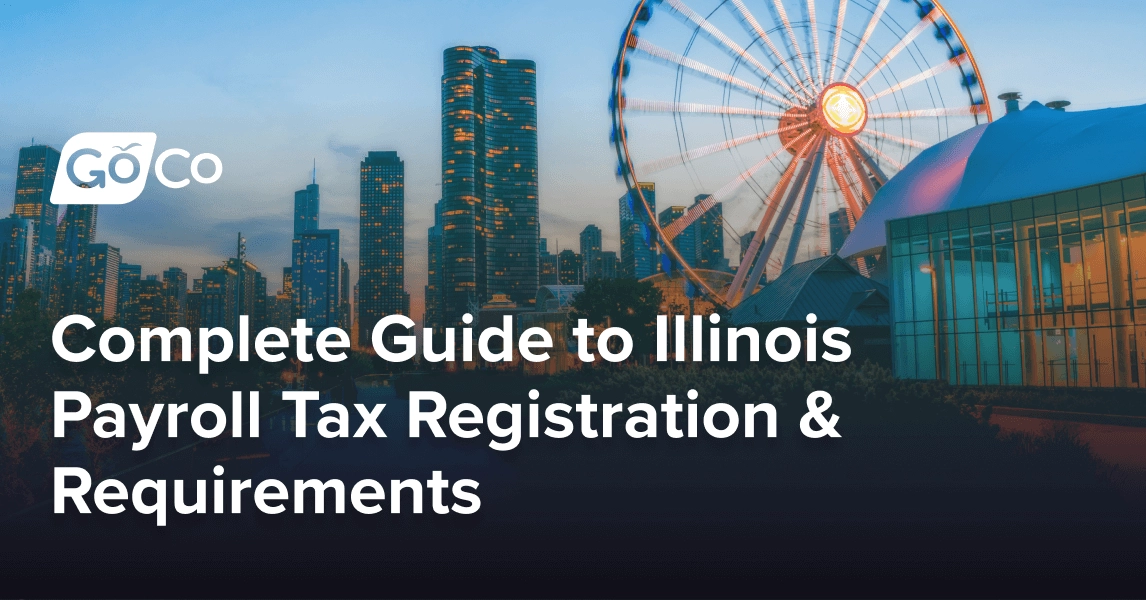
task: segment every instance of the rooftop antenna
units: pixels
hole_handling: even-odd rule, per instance
[[[316,159],[312,159],[312,184],[316,186]]]

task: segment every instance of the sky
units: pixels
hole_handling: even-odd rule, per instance
[[[86,131],[155,131],[159,150],[173,147],[219,155],[225,171],[218,183],[170,190],[151,180],[142,196],[130,204],[100,207],[97,240],[120,247],[125,262],[142,264],[145,275],[178,265],[195,277],[233,254],[238,231],[247,239],[248,256],[267,276],[270,291],[279,288],[282,267],[289,266],[294,192],[309,183],[313,162],[321,189],[321,227],[342,229],[343,255],[357,278],[358,167],[367,150],[396,150],[406,164],[406,286],[419,319],[426,276],[426,233],[440,189],[440,142],[442,50],[455,44],[497,47],[503,57],[533,59],[538,65],[538,90],[541,230],[551,250],[577,247],[577,234],[589,222],[602,227],[605,249],[618,249],[617,201],[625,189],[615,176],[607,101],[617,42],[634,4],[629,0],[535,1],[422,0],[418,2],[250,2],[106,3],[0,2],[0,212],[12,206],[18,149],[34,140],[60,148],[71,135]],[[1146,19],[1146,1],[948,0],[944,5],[968,41],[992,98],[1002,91],[1022,91],[1026,100],[1070,99],[1075,110],[1146,103],[1146,82],[1140,66],[1146,43],[1139,30]]]

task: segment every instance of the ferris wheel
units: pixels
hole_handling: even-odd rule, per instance
[[[681,271],[695,288],[721,306],[733,306],[792,264],[834,252],[883,184],[923,149],[993,118],[979,70],[960,32],[938,1],[913,0],[687,0],[640,0],[625,28],[614,68],[610,104],[619,176],[625,181],[636,209],[648,217],[649,243],[660,248],[666,269]],[[718,207],[722,215],[726,255],[741,256],[729,286],[714,287],[712,278],[697,272],[676,242],[693,223]],[[654,205],[689,205],[683,215],[661,226]],[[647,181],[656,184],[656,202],[645,193]]]

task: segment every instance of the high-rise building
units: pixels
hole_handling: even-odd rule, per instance
[[[117,321],[120,326],[130,329],[139,329],[139,290],[142,277],[141,266],[136,264],[128,264],[120,262],[119,268],[117,300],[118,302],[116,313]]]
[[[440,209],[441,201],[434,204],[434,225],[427,230],[427,248],[428,252],[427,273],[427,282],[424,292],[424,305],[423,326],[432,330],[440,330],[443,326],[443,272],[442,268],[443,238]],[[360,337],[360,344],[365,345],[369,342]]]
[[[54,260],[58,206],[49,202],[60,158],[60,152],[47,145],[34,145],[20,149],[13,212],[33,223],[32,234],[30,241],[33,258],[27,286],[39,289],[43,292],[41,302],[42,307],[47,307],[51,288],[52,264]]]
[[[395,151],[370,151],[360,165],[360,211],[358,287],[360,296],[357,306],[360,344],[369,345],[374,324],[385,316],[395,314],[409,315],[408,297],[404,284],[404,164]],[[342,284],[344,291],[344,301],[349,311],[349,299],[350,282],[348,277]],[[349,315],[347,315],[346,328],[349,332]]]
[[[695,223],[678,233],[671,242],[680,254],[681,258],[691,267],[695,267],[697,252]],[[671,206],[661,211],[658,216],[659,225],[662,229],[666,228],[687,212],[686,207],[680,206]]]
[[[653,230],[649,217],[639,199],[628,193],[619,199],[620,235],[620,258],[618,276],[623,277],[641,279],[655,274],[657,270],[657,254],[653,241]],[[655,184],[641,181],[638,185],[641,192],[655,212]]]
[[[318,229],[319,223],[319,187],[316,181],[316,172],[312,172],[312,182],[303,189],[295,192],[294,201],[294,233],[297,237],[300,233]]]
[[[293,256],[292,289],[294,302],[295,318],[305,319],[308,326],[316,329],[339,326],[340,275],[339,230],[319,229],[299,234],[293,241]]]
[[[217,267],[204,267],[204,275],[201,281],[201,294],[197,299],[200,305],[199,327],[204,328],[223,328],[233,332],[237,329],[235,306],[240,277],[238,272],[225,264]]]
[[[54,266],[51,294],[49,298],[49,308],[55,315],[62,316],[82,312],[87,289],[84,279],[86,272],[84,265],[88,245],[94,241],[96,225],[97,205],[74,205],[65,205],[63,218],[57,229]]]
[[[535,304],[538,285],[538,184],[536,67],[533,61],[502,59],[494,48],[461,46],[445,50],[442,82],[442,133],[443,317],[446,325],[460,324],[461,315],[486,303],[496,294],[503,294],[520,307]]]
[[[139,282],[138,306],[139,320],[139,326],[149,328],[166,327],[168,318],[167,301],[163,283],[156,275],[149,275]]]
[[[583,263],[582,256],[567,248],[558,254],[558,267],[560,284],[567,285],[579,285],[583,284]]]
[[[696,268],[720,271],[729,271],[728,261],[725,257],[724,246],[724,231],[723,210],[721,202],[715,202],[712,206],[698,217],[689,228],[693,230],[695,249],[695,262],[691,264]],[[710,199],[711,195],[703,194],[695,197],[694,205]]]
[[[340,260],[340,277],[339,281],[340,291],[340,304],[339,327],[350,334],[352,323],[352,307],[350,295],[351,293],[351,276],[348,263],[344,260]]]
[[[32,263],[32,239],[34,222],[12,213],[8,218],[0,220],[0,317],[10,314],[15,307],[16,299],[28,286],[30,274],[29,267]]]
[[[83,311],[87,316],[109,322],[117,320],[117,312],[119,304],[119,278],[121,263],[120,250],[105,243],[93,243],[88,245],[85,261],[86,274],[84,278],[87,286],[86,301]]]
[[[548,251],[546,238],[540,238],[539,243],[539,286],[559,285],[558,261],[558,257]]]
[[[599,265],[598,272],[599,277],[605,279],[614,279],[618,277],[618,257],[616,252],[612,251],[603,251],[598,255],[597,260]]]
[[[171,267],[163,272],[164,291],[166,299],[165,304],[167,315],[166,319],[168,328],[186,326],[187,294],[187,288],[188,280],[187,275],[180,267]]]
[[[601,230],[596,225],[590,224],[585,227],[580,234],[580,253],[583,263],[583,269],[582,280],[586,281],[591,278],[596,277],[600,277],[600,263],[599,258],[602,248],[602,241]]]

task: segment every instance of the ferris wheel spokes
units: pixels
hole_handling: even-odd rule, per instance
[[[927,148],[927,144],[916,140],[901,137],[875,129],[866,129],[859,135],[865,135],[872,136],[888,140],[901,145],[921,149]]]
[[[788,148],[810,132],[804,131],[786,145],[778,149],[741,173],[738,177],[723,186],[714,193],[709,195],[702,201],[693,205],[680,217],[672,222],[664,231],[664,236],[669,242],[673,239],[709,210],[718,202],[722,202],[730,197],[749,179],[762,168],[772,162],[781,155],[789,152]]]
[[[626,99],[622,101],[624,109],[633,112],[656,113],[667,113],[671,114],[684,113],[755,117],[781,118],[786,114],[778,111],[748,108],[726,105],[717,105],[698,103],[687,103],[639,99]]]
[[[686,152],[667,156],[641,164],[638,171],[643,174],[651,174],[710,155],[742,145],[746,143],[780,135],[782,133],[802,127],[805,123],[796,123],[771,130],[755,133],[693,149]]]
[[[967,59],[967,54],[960,54],[946,61],[919,73],[865,99],[868,103],[885,96],[899,91],[954,68],[960,67]]]
[[[933,11],[927,15],[915,26],[905,34],[903,38],[885,54],[875,66],[855,84],[857,88],[861,88],[873,77],[889,63],[924,31],[933,25],[933,16],[936,11]]]
[[[847,8],[848,0],[840,0],[837,6],[837,13],[835,31],[831,55],[831,59],[828,69],[828,80],[834,80],[840,46],[841,37],[844,27],[844,22]]]
[[[777,85],[785,92],[794,96],[798,95],[787,83],[774,76],[771,71],[762,64],[742,47],[714,26],[706,19],[679,0],[664,0],[664,4],[669,8],[671,13],[692,24],[705,33],[707,37],[721,47],[735,59],[743,60],[761,77],[772,82]]]
[[[851,72],[854,68],[863,51],[880,21],[880,18],[883,14],[890,0],[880,0],[879,4],[873,13],[868,25],[860,39],[851,59],[840,80],[847,81]]]
[[[822,89],[825,84],[823,76],[823,69],[821,61],[821,55],[815,5],[815,0],[806,0],[806,6],[809,17],[809,27],[806,31],[811,38],[814,52],[814,59],[816,67],[816,81],[818,85],[818,89]]]
[[[742,0],[731,0],[732,5],[736,8],[741,21],[746,25],[746,29],[764,43],[776,61],[784,68],[791,78],[793,85],[801,89],[803,93],[795,94],[804,102],[810,101],[815,95],[813,91],[809,90],[801,79],[775,45],[768,34],[761,26],[754,16],[744,4]]]
[[[904,165],[895,160],[874,146],[859,138],[853,138],[853,141],[857,143],[870,152],[878,156],[897,170],[903,170]]]
[[[717,69],[693,59],[680,55],[639,38],[634,35],[630,35],[628,43],[633,49],[645,55],[678,65],[697,75],[709,77],[738,88],[754,96],[777,106],[796,107],[795,103],[736,77],[729,73]]]
[[[792,45],[792,52],[799,60],[801,66],[806,78],[806,82],[810,84],[814,93],[817,89],[800,46],[785,9],[782,0],[773,0],[773,4],[780,18],[789,40]]]

